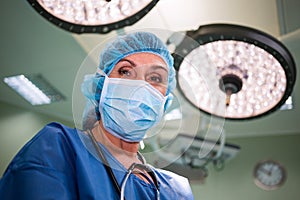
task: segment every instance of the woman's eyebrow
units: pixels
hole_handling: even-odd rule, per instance
[[[136,67],[136,64],[132,61],[125,58],[122,59],[118,62],[128,62],[134,67]]]
[[[168,68],[167,70],[165,66],[157,65],[153,65],[152,64],[151,69],[155,70],[159,69],[166,70],[164,71],[168,72]],[[124,58],[119,61],[120,62],[126,62],[130,63],[133,67],[136,67],[137,65],[134,61]]]
[[[155,65],[151,66],[151,69],[158,70],[156,69],[161,69],[167,72],[168,72],[168,68],[167,70],[166,67],[159,65]]]

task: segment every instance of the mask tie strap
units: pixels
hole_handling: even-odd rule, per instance
[[[95,111],[97,120],[100,120],[101,117],[99,111],[99,106],[100,100],[101,96],[100,98],[100,93],[102,93],[103,85],[101,86],[99,85],[104,84],[104,83],[100,83],[101,77],[100,78],[98,84],[97,82],[97,87],[95,93],[95,98],[97,101],[97,105],[95,107]],[[96,76],[101,76],[104,77],[104,82],[106,82],[105,81],[108,77],[102,69],[98,68],[97,69],[95,75]]]
[[[102,69],[98,68],[97,67],[96,74],[97,75],[103,76],[107,77],[107,75]]]

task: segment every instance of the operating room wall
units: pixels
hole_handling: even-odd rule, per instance
[[[291,134],[287,135],[279,135],[255,137],[232,138],[228,137],[227,142],[241,146],[241,150],[234,159],[228,161],[222,171],[217,171],[213,169],[212,165],[209,166],[209,174],[203,184],[197,181],[191,182],[193,192],[195,196],[195,200],[214,200],[218,199],[227,200],[280,200],[284,199],[291,200],[298,199],[300,195],[299,184],[300,186],[300,159],[299,155],[300,149],[300,134]],[[46,124],[52,121],[58,121],[70,126],[73,126],[71,122],[64,121],[60,119],[37,113],[0,102],[0,177],[2,175],[9,162],[20,148],[38,131]],[[253,169],[256,163],[261,160],[268,158],[275,159],[284,165],[288,174],[287,180],[283,186],[279,189],[274,191],[265,191],[257,187],[253,181]]]

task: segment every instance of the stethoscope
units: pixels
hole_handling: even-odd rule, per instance
[[[91,140],[99,158],[101,159],[113,183],[115,188],[120,195],[120,200],[125,200],[125,196],[124,195],[126,184],[130,175],[134,172],[135,169],[144,170],[149,174],[156,188],[156,200],[160,200],[160,193],[159,188],[158,181],[154,172],[151,167],[147,164],[143,156],[138,152],[138,156],[141,161],[144,164],[134,163],[129,167],[121,185],[121,189],[112,170],[105,156],[103,151],[97,143],[97,142],[91,130],[87,130],[87,132]],[[150,182],[151,182],[150,178],[143,174],[140,175],[142,175]]]

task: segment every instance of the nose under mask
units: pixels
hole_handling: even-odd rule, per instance
[[[155,88],[145,81],[141,80],[135,80],[115,78],[110,78],[106,76],[103,87],[99,104],[99,110],[104,128],[113,135],[126,141],[131,142],[139,142],[145,137],[146,131],[160,122],[163,116],[167,99],[170,99],[169,94],[168,96],[164,96]]]

